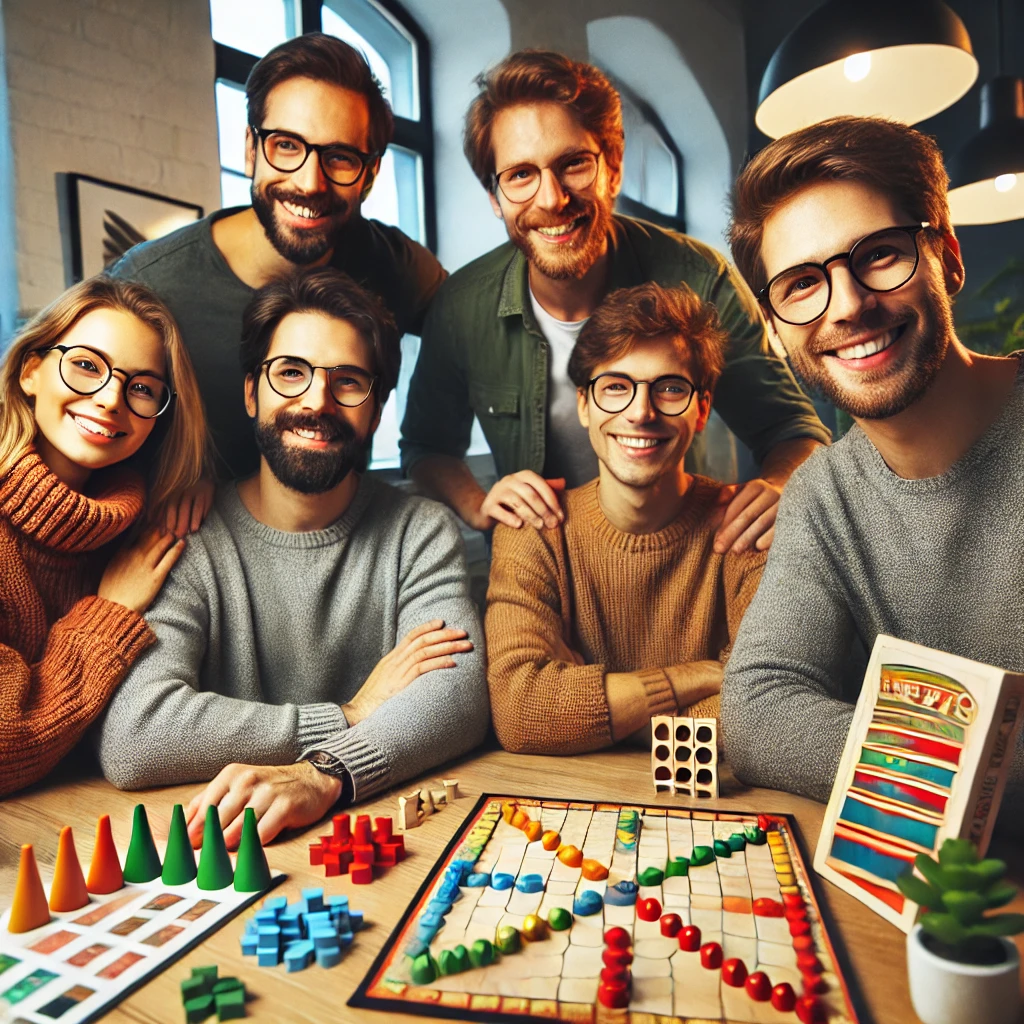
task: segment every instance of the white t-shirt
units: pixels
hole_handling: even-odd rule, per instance
[[[531,305],[539,327],[549,346],[548,395],[545,458],[543,475],[547,478],[565,478],[567,488],[579,486],[598,476],[598,461],[592,449],[587,431],[580,425],[577,409],[577,390],[567,374],[568,362],[578,335],[586,321],[561,321],[554,317],[541,306],[531,290],[530,295]]]

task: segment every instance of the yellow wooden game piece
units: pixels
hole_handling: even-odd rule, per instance
[[[523,830],[529,842],[534,842],[541,837],[543,831],[543,827],[540,821],[536,820],[531,820],[526,825]]]
[[[596,860],[587,858],[582,859],[582,873],[585,878],[592,881],[599,881],[607,878],[609,874],[608,868]]]
[[[792,883],[792,885],[780,885],[780,892],[783,894],[800,894],[800,887]]]
[[[514,813],[510,822],[513,827],[522,830],[526,828],[530,821],[528,813],[521,808],[517,808]]]
[[[511,823],[517,808],[516,804],[511,802],[503,802],[501,809],[502,816],[507,823]]]
[[[795,885],[795,875],[791,872],[777,872],[777,878],[780,888],[784,886],[791,886]]]
[[[567,866],[574,867],[581,867],[583,860],[582,852],[575,845],[562,845],[558,850],[557,855],[558,859]]]
[[[524,917],[521,931],[523,938],[529,941],[538,941],[544,939],[547,934],[547,925],[545,921],[536,914],[529,914]]]
[[[541,843],[544,850],[549,851],[557,850],[561,843],[560,834],[556,831],[547,831],[542,834]]]

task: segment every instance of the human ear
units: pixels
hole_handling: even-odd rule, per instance
[[[254,374],[250,374],[245,377],[244,384],[244,400],[246,412],[250,419],[255,419],[257,415],[257,400],[256,395],[257,379]]]
[[[257,139],[251,126],[247,126],[245,138],[245,173],[247,177],[253,178],[255,171]]]
[[[698,414],[695,424],[695,433],[700,433],[705,429],[711,412],[712,398],[711,393],[706,391],[697,392]]]
[[[38,394],[39,377],[42,361],[41,353],[35,352],[29,352],[24,359],[19,377],[19,383],[24,394],[29,397],[34,397]]]
[[[950,232],[941,234],[943,243],[941,255],[944,277],[947,292],[951,297],[956,295],[963,287],[965,279],[965,271],[962,260],[959,240]]]
[[[781,338],[776,328],[775,322],[771,313],[767,312],[764,317],[766,331],[770,346],[775,354],[781,359],[785,360],[787,354]]]
[[[583,428],[589,429],[589,413],[588,394],[587,389],[579,388],[577,391],[577,407],[579,422]]]
[[[608,171],[609,181],[609,191],[612,198],[616,198],[621,190],[622,182],[622,169],[621,166],[613,171],[610,167]]]
[[[488,196],[493,212],[498,219],[503,219],[503,212],[495,191],[488,190]]]
[[[382,159],[378,157],[372,166],[367,168],[365,172],[364,183],[360,193],[360,202],[365,201],[371,191],[376,179]]]

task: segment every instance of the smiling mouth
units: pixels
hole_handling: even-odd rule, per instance
[[[570,234],[586,220],[586,215],[579,215],[572,220],[564,224],[549,226],[535,226],[533,230],[548,238],[555,239],[564,237]]]
[[[278,201],[284,209],[294,217],[312,221],[326,219],[327,214],[316,211],[310,207],[301,205],[287,200],[278,199]]]
[[[847,346],[825,353],[843,361],[857,360],[867,358],[886,350],[897,340],[901,337],[907,325],[902,324],[869,341]]]
[[[335,434],[316,429],[297,427],[290,427],[287,431],[304,440],[321,443],[331,443],[338,439]]]
[[[111,430],[103,426],[92,420],[76,415],[72,415],[72,419],[79,428],[91,434],[109,438],[117,438],[126,436],[126,432],[118,430]]]
[[[668,438],[644,437],[625,435],[610,435],[621,445],[627,448],[639,451],[649,450],[657,447],[667,442]]]

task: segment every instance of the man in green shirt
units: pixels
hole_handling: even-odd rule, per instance
[[[402,465],[422,489],[446,502],[471,526],[485,530],[499,521],[513,527],[556,525],[562,515],[558,499],[545,478],[564,478],[571,488],[597,476],[596,459],[576,414],[576,390],[566,371],[570,351],[584,322],[611,291],[652,280],[666,287],[686,282],[700,297],[714,303],[729,338],[726,367],[715,395],[715,408],[761,463],[762,477],[734,490],[716,539],[717,551],[769,546],[778,497],[792,470],[829,437],[785,363],[770,351],[755,299],[720,254],[689,237],[611,213],[620,186],[624,140],[619,96],[600,70],[555,53],[527,51],[511,55],[480,79],[481,91],[467,114],[465,154],[508,230],[510,241],[461,269],[440,290],[428,314],[402,429]],[[475,413],[494,455],[500,480],[486,494],[463,462]]]
[[[299,266],[330,265],[345,272],[381,299],[402,332],[420,333],[426,309],[446,274],[434,255],[396,228],[361,216],[361,204],[368,195],[393,132],[393,116],[365,57],[342,40],[313,32],[290,40],[267,53],[254,67],[246,84],[249,126],[246,131],[246,171],[252,178],[252,207],[225,209],[164,237],[135,246],[112,269],[112,275],[145,283],[166,302],[177,320],[198,375],[222,477],[246,476],[260,464],[251,421],[244,410],[238,350],[243,311],[258,289]],[[197,529],[201,516],[193,516],[192,529]]]

